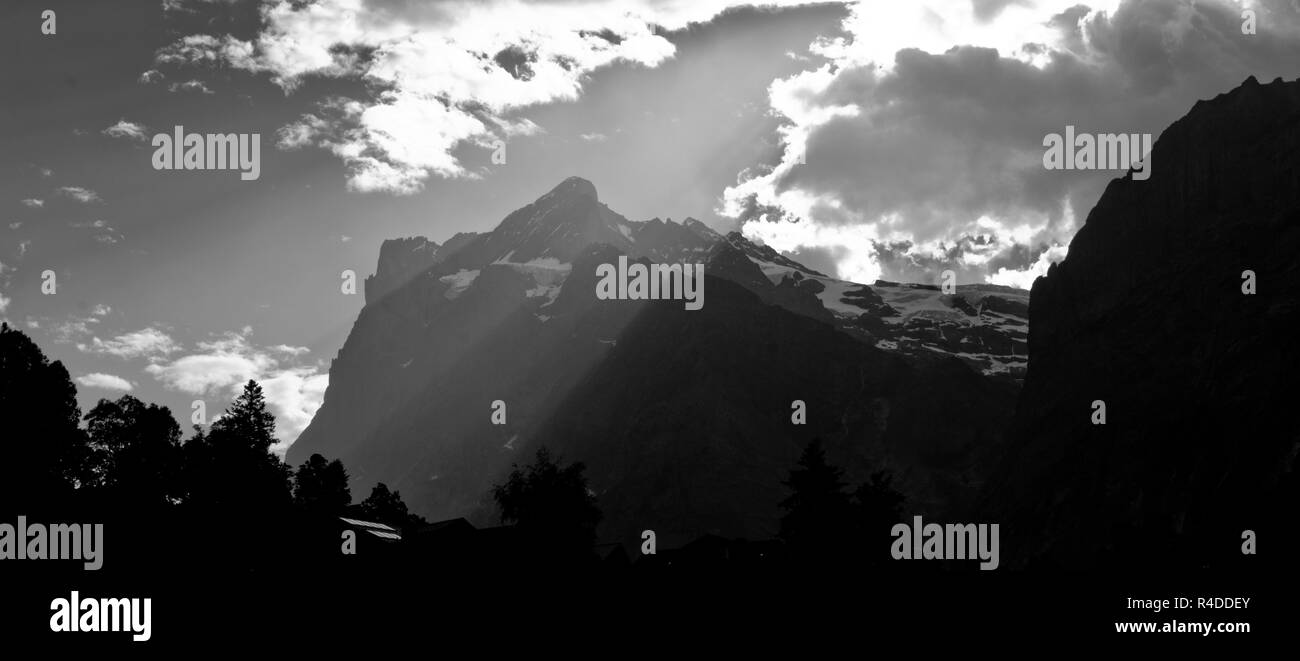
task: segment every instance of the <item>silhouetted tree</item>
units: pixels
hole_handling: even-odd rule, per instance
[[[781,519],[779,536],[786,541],[793,555],[837,555],[848,553],[856,535],[855,522],[849,497],[841,480],[842,470],[827,463],[820,439],[814,439],[805,448],[798,463],[784,483],[793,493],[779,504],[787,512]]]
[[[213,423],[211,435],[231,443],[237,443],[242,447],[262,453],[268,453],[275,442],[275,417],[267,408],[267,404],[260,385],[250,379],[241,393],[223,415]]]
[[[870,480],[860,485],[854,493],[854,504],[857,510],[857,522],[860,527],[860,535],[861,555],[864,560],[873,564],[882,564],[890,559],[887,551],[890,547],[893,526],[903,520],[902,506],[905,501],[904,496],[893,488],[893,474],[885,469],[872,474]]]
[[[274,442],[274,416],[268,411],[260,386],[249,380],[241,393],[206,433],[199,432],[184,444],[184,483],[187,488],[186,519],[194,536],[187,550],[193,554],[210,553],[215,555],[199,560],[252,568],[260,566],[268,556],[275,557],[294,552],[294,540],[301,530],[292,524],[292,468],[269,450]],[[229,531],[256,543],[203,546],[215,531]]]
[[[380,482],[373,487],[370,495],[350,510],[356,517],[364,520],[382,523],[404,530],[428,524],[422,517],[409,512],[408,508],[401,498],[400,492],[390,490],[385,483]]]
[[[152,404],[146,405],[135,397],[125,395],[114,402],[103,398],[85,417],[89,441],[96,454],[96,470],[97,484],[112,499],[127,507],[159,507],[177,503],[183,494],[179,481],[181,464],[181,431],[169,409]]]
[[[327,462],[321,454],[312,454],[297,470],[294,476],[293,496],[295,504],[303,510],[313,514],[336,515],[344,511],[351,503],[351,497],[346,470],[342,462],[337,459]]]
[[[516,464],[505,483],[493,486],[492,495],[500,510],[500,520],[504,523],[514,523],[534,541],[545,555],[574,559],[584,559],[591,554],[595,539],[595,530],[602,517],[594,495],[587,486],[584,463],[576,462],[564,468],[544,447],[538,450],[534,463],[522,469]]]
[[[0,322],[0,418],[11,430],[0,443],[0,508],[17,513],[52,509],[71,498],[73,489],[88,479],[89,450],[79,426],[80,412],[76,399],[76,389],[60,361],[50,362],[37,346],[22,332]]]
[[[292,502],[291,479],[292,471],[288,465],[269,451],[274,441],[274,415],[268,409],[259,384],[250,380],[245,386],[241,394],[213,425],[207,434],[197,435],[185,444],[188,483],[192,502],[207,509],[222,509],[233,515],[247,515],[253,512],[269,513],[281,511]]]

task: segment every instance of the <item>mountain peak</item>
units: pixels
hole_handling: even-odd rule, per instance
[[[704,223],[692,217],[687,217],[683,222],[683,226],[691,230],[703,238],[710,240],[721,240],[722,236]]]
[[[381,245],[379,258],[375,274],[366,278],[364,293],[367,304],[381,299],[436,264],[440,255],[440,245],[422,236],[385,240]]]
[[[550,191],[549,195],[566,195],[575,194],[589,197],[596,201],[600,201],[598,195],[596,188],[592,182],[577,176],[572,176],[567,178]]]

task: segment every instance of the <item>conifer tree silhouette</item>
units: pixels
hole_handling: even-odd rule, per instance
[[[892,539],[892,527],[902,520],[905,497],[893,487],[893,474],[885,469],[872,474],[870,480],[861,484],[854,492],[854,504],[857,511],[857,521],[859,538],[856,543],[859,548],[861,560],[870,565],[880,566],[890,560],[889,550]]]
[[[807,559],[812,556],[837,556],[850,552],[849,546],[855,536],[855,523],[849,496],[845,490],[841,469],[827,463],[821,439],[813,439],[805,448],[796,467],[791,470],[788,478],[784,483],[791,491],[791,495],[779,504],[787,512],[781,519],[779,537],[787,543],[793,556]]]
[[[207,434],[193,439],[186,444],[191,494],[196,504],[207,509],[222,509],[231,515],[249,516],[255,513],[280,513],[292,503],[291,468],[269,450],[275,442],[275,421],[259,385],[250,379],[241,393],[221,417],[214,422]]]

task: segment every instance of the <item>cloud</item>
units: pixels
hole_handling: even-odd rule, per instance
[[[42,199],[29,198],[21,200],[22,204],[31,208],[42,208],[45,203]]]
[[[115,138],[124,138],[141,141],[147,140],[147,130],[145,126],[141,124],[131,122],[121,118],[117,123],[103,130],[102,134]]]
[[[165,332],[151,326],[140,330],[120,335],[106,341],[94,336],[89,343],[78,343],[77,348],[84,352],[110,355],[125,359],[142,358],[153,360],[162,358],[182,348]],[[69,329],[75,332],[88,330],[83,321],[78,329],[75,325]]]
[[[0,314],[4,314],[7,310],[9,306],[12,303],[12,299],[6,296],[2,293],[0,293]]]
[[[147,365],[146,371],[171,389],[197,395],[231,388],[253,379],[274,364],[268,357],[256,355],[248,356],[239,353],[210,352],[187,355],[168,363]]]
[[[583,141],[592,142],[602,142],[607,140],[607,136],[601,133],[586,133],[579,136]]]
[[[1066,247],[1058,245],[1043,251],[1032,265],[1021,269],[1014,269],[1003,267],[988,277],[988,282],[995,284],[1009,286],[1029,290],[1036,278],[1045,275],[1050,265],[1063,259],[1066,255]]]
[[[80,187],[69,186],[57,188],[58,193],[72,198],[84,204],[102,201],[98,193],[92,190]]]
[[[99,219],[92,221],[70,223],[70,227],[85,229],[85,228],[106,229],[110,231],[114,231],[112,227],[105,220]]]
[[[1043,137],[1071,124],[1086,132],[1159,133],[1199,100],[1232,89],[1252,74],[1264,79],[1293,74],[1284,64],[1300,60],[1300,14],[1278,0],[1251,3],[1269,14],[1256,36],[1241,35],[1240,3],[1210,0],[1103,0],[1082,5],[1073,0],[957,2],[919,1],[904,3],[855,3],[843,25],[846,37],[818,41],[810,49],[831,62],[773,82],[769,88],[770,110],[783,121],[777,135],[781,149],[770,162],[746,169],[724,193],[717,212],[743,223],[742,232],[782,250],[832,248],[838,251],[836,270],[841,277],[929,280],[948,267],[959,272],[959,280],[1028,283],[1052,261],[1061,259],[1080,223],[1116,171],[1046,171],[1041,164]]]
[[[99,322],[94,317],[88,318],[72,319],[67,321],[55,323],[52,327],[52,334],[56,342],[65,343],[69,343],[74,341],[80,337],[91,335],[89,324]]]
[[[133,390],[133,385],[127,380],[117,376],[103,373],[90,373],[76,378],[76,382],[81,386],[109,390],[113,390],[126,392]]]
[[[162,0],[162,7],[165,12],[177,12],[196,13],[200,5],[233,4],[239,0]]]
[[[271,373],[258,380],[263,390],[271,410],[276,416],[277,432],[280,442],[272,446],[272,451],[282,456],[302,432],[310,423],[322,402],[329,378],[328,374],[313,368],[294,368]]]
[[[71,227],[82,229],[91,228],[89,229],[101,230],[92,237],[98,242],[108,244],[116,244],[124,237],[120,232],[102,219],[98,219],[93,221],[85,222],[72,223]]]
[[[165,78],[164,74],[155,69],[151,69],[144,72],[139,76],[138,81],[141,84],[152,84],[160,81]]]
[[[208,88],[202,81],[196,80],[190,80],[180,83],[173,83],[168,87],[168,91],[173,93],[180,92],[199,92],[203,94],[213,94],[214,92]]]
[[[409,194],[421,190],[427,177],[476,177],[452,153],[461,144],[484,146],[511,136],[537,133],[541,128],[519,115],[534,105],[577,100],[589,73],[618,61],[653,67],[674,56],[675,46],[660,32],[710,20],[729,7],[748,3],[725,0],[630,0],[617,3],[587,0],[522,3],[511,0],[453,3],[419,3],[406,0],[323,0],[307,3],[279,0],[261,5],[262,31],[245,40],[232,35],[190,34],[157,51],[158,64],[229,67],[266,75],[289,93],[311,78],[339,78],[363,81],[370,92],[363,98],[328,98],[279,132],[281,148],[313,146],[330,151],[348,165],[350,190]],[[773,0],[770,5],[805,4],[791,0]]]
[[[272,449],[282,455],[309,423],[323,400],[329,376],[318,365],[285,364],[308,354],[308,348],[283,345],[260,347],[250,342],[251,328],[246,327],[238,332],[228,332],[218,338],[198,343],[197,351],[166,362],[157,362],[146,367],[145,371],[170,389],[200,396],[236,397],[248,380],[254,380],[262,387],[270,408],[276,417],[278,442]]]

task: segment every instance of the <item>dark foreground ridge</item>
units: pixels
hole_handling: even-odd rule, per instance
[[[1295,559],[1296,456],[1300,435],[1287,385],[1300,369],[1300,346],[1294,337],[1300,314],[1300,81],[1259,84],[1253,77],[1233,91],[1200,103],[1163,133],[1154,147],[1154,175],[1143,183],[1127,177],[1112,181],[1072,242],[1068,257],[1035,283],[1031,297],[1030,368],[1020,398],[1005,463],[986,493],[989,518],[1007,522],[1007,546],[1018,562],[1076,569],[1140,563],[1163,567],[1239,566],[1256,560],[1241,553],[1243,531],[1252,530],[1274,547],[1266,557]],[[1107,420],[1103,427],[1090,423],[1093,401],[1105,401]],[[1250,270],[1259,284],[1255,295],[1243,294],[1243,272]]]

